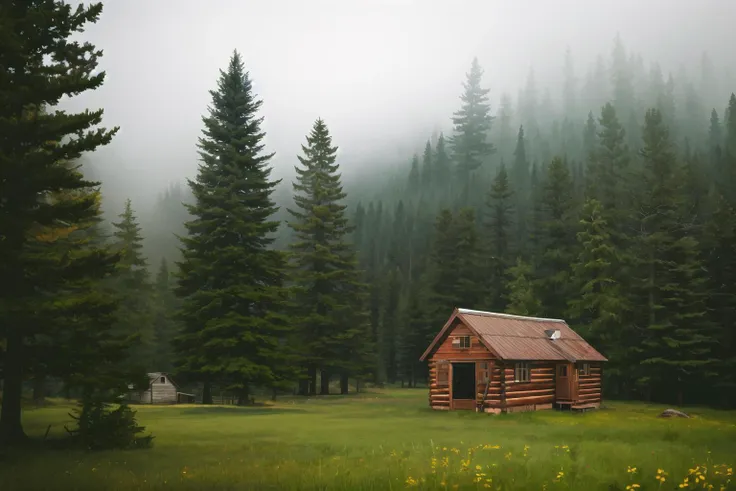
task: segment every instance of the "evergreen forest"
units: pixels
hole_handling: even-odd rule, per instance
[[[101,16],[102,4],[74,7],[64,2],[36,0],[0,6],[0,301],[1,441],[23,440],[22,408],[53,394],[78,398],[93,406],[114,401],[155,372],[168,373],[206,405],[225,393],[241,406],[282,395],[346,394],[370,386],[426,387],[427,367],[419,358],[456,307],[564,320],[609,359],[604,372],[604,398],[736,408],[736,84],[705,52],[698,63],[670,73],[616,36],[592,65],[576,64],[573,49],[558,54],[562,84],[549,84],[533,67],[517,92],[492,92],[493,69],[469,58],[465,78],[457,81],[456,110],[438,123],[441,129],[406,145],[415,149],[398,162],[371,163],[360,178],[346,179],[331,122],[317,115],[293,154],[290,179],[275,178],[259,92],[249,70],[247,53],[235,50],[211,83],[208,108],[198,123],[198,171],[162,188],[153,206],[106,202],[94,151],[113,142],[121,128],[105,126],[104,110],[61,111],[61,99],[99,89],[107,76],[97,68],[103,49],[72,39]]]

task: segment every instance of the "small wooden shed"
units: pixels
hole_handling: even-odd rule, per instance
[[[178,387],[175,382],[171,379],[167,373],[163,372],[148,373],[149,383],[148,389],[143,391],[129,394],[129,400],[142,404],[173,404],[178,402]]]
[[[579,410],[598,408],[601,402],[601,382],[603,363],[608,360],[570,328],[564,320],[521,316],[456,308],[446,323],[420,358],[429,362],[429,404],[433,409],[442,410],[466,409],[493,413],[547,409],[554,406]]]

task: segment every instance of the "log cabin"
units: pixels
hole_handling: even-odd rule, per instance
[[[556,408],[578,410],[599,408],[602,401],[601,388],[603,364],[608,360],[570,328],[564,320],[521,316],[456,308],[446,323],[420,358],[429,364],[429,406],[437,410],[473,410],[491,413],[526,411]]]

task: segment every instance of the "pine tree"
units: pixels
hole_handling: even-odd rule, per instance
[[[583,137],[584,154],[586,159],[590,161],[598,143],[597,126],[592,111],[587,114],[588,115],[585,126]]]
[[[429,139],[426,144],[422,160],[421,178],[422,188],[423,192],[427,192],[430,190],[433,180],[433,174],[432,151],[431,144]]]
[[[530,233],[529,221],[530,219],[531,179],[529,164],[526,154],[526,144],[523,126],[520,126],[518,133],[511,178],[511,184],[516,191],[515,196],[516,222],[515,241],[520,247],[522,253],[526,253],[528,248],[523,247]]]
[[[541,198],[542,228],[540,236],[540,259],[538,265],[540,299],[547,315],[555,317],[563,317],[567,310],[567,300],[569,296],[569,287],[570,265],[573,259],[576,244],[573,217],[574,207],[572,182],[568,167],[561,158],[557,157],[549,164]]]
[[[297,181],[293,185],[296,209],[288,209],[293,218],[288,225],[295,231],[296,241],[291,244],[295,311],[293,322],[298,328],[299,349],[307,377],[310,381],[310,393],[315,393],[317,369],[321,371],[320,394],[328,394],[330,375],[339,374],[343,380],[363,369],[361,362],[367,363],[362,347],[367,345],[367,325],[363,302],[365,287],[361,282],[355,252],[348,240],[351,229],[346,216],[345,194],[340,181],[339,166],[336,162],[337,147],[332,145],[332,138],[324,121],[318,118],[306,139],[307,144],[302,146],[303,156],[299,156],[300,167],[296,167]]]
[[[121,334],[134,337],[137,341],[130,362],[148,371],[162,371],[156,366],[154,333],[152,329],[152,307],[150,300],[152,291],[145,257],[142,255],[143,241],[141,230],[133,211],[130,198],[125,203],[123,212],[119,215],[120,221],[112,223],[113,229],[114,249],[119,252],[121,258],[116,268],[116,274],[112,281],[111,286],[120,299],[115,328]]]
[[[418,156],[415,154],[412,159],[410,171],[408,179],[408,190],[410,193],[414,193],[418,194],[421,188],[421,175]]]
[[[628,186],[629,158],[628,148],[625,142],[625,131],[618,120],[615,108],[609,103],[602,108],[599,124],[598,139],[599,144],[590,159],[587,173],[588,179],[588,196],[597,199],[601,204],[605,212],[625,212],[627,204],[623,189]]]
[[[492,186],[487,203],[487,242],[489,246],[490,269],[489,274],[491,283],[490,288],[489,308],[499,311],[504,311],[506,302],[508,278],[507,273],[512,264],[512,214],[514,209],[513,202],[514,194],[511,188],[505,166],[502,164]]]
[[[182,330],[175,343],[181,372],[205,383],[204,403],[211,402],[211,384],[218,381],[225,389],[237,391],[240,403],[247,402],[253,385],[271,387],[279,383],[287,354],[281,342],[289,332],[283,317],[285,294],[282,287],[285,266],[283,254],[270,248],[279,223],[269,219],[277,211],[271,196],[278,181],[271,180],[269,162],[272,156],[263,152],[262,118],[256,116],[261,104],[252,91],[252,84],[238,53],[234,51],[226,72],[221,70],[217,90],[211,91],[212,101],[198,145],[202,161],[196,179],[189,182],[196,202],[186,207],[194,218],[186,224],[188,235],[182,238],[183,248],[176,293],[182,300],[180,315]]]
[[[409,387],[414,387],[419,379],[427,379],[427,363],[419,363],[419,359],[436,334],[436,327],[431,320],[426,284],[422,281],[412,283],[409,289],[406,310],[401,323],[404,327],[398,346],[399,371],[402,378],[407,378]]]
[[[171,342],[177,333],[177,326],[173,317],[177,308],[177,300],[174,294],[172,280],[167,261],[163,257],[156,275],[154,286],[154,311],[153,326],[155,354],[155,369],[166,373],[174,370],[174,355]]]
[[[705,281],[699,256],[699,243],[683,227],[683,210],[682,172],[677,166],[662,114],[656,109],[647,111],[643,136],[644,146],[641,151],[643,168],[639,177],[640,189],[637,207],[640,211],[639,235],[637,239],[638,281],[637,297],[646,301],[636,309],[646,315],[639,319],[645,333],[641,345],[641,364],[648,369],[640,375],[640,382],[649,392],[656,385],[659,390],[675,394],[678,403],[682,403],[686,387],[706,375],[710,359],[711,345],[714,341],[711,327],[705,317]]]
[[[594,199],[588,199],[583,207],[580,223],[581,230],[577,233],[578,253],[572,267],[571,283],[574,287],[570,294],[569,307],[569,317],[579,332],[600,351],[607,355],[610,361],[606,370],[607,381],[611,382],[611,388],[618,386],[618,393],[626,392],[632,358],[628,348],[630,340],[635,339],[635,334],[626,322],[628,313],[631,309],[629,299],[623,285],[618,279],[617,271],[621,260],[612,239],[612,229],[604,217],[602,205]]]
[[[736,197],[733,192],[736,185],[736,94],[732,93],[730,98],[728,107],[724,116],[725,137],[721,177],[725,195],[730,197],[732,205],[736,205]]]
[[[497,122],[493,126],[493,131],[494,138],[497,143],[498,151],[502,160],[510,160],[514,145],[514,130],[512,126],[513,118],[513,105],[511,97],[506,93],[502,93],[499,106],[497,113]]]
[[[460,109],[453,114],[454,135],[452,139],[453,153],[461,185],[468,184],[472,172],[480,168],[495,150],[494,146],[486,140],[491,129],[493,118],[490,114],[490,106],[488,102],[488,89],[481,88],[481,82],[483,71],[476,57],[474,58],[464,86],[464,92],[461,98],[462,104]]]
[[[636,128],[630,126],[633,122],[630,117],[634,115],[634,95],[635,93],[632,81],[631,67],[621,38],[617,33],[614,43],[614,47],[612,51],[611,78],[613,91],[612,97],[615,110],[621,120],[627,122],[627,132],[632,140],[629,142],[633,144],[633,133]]]
[[[443,200],[446,200],[449,193],[452,173],[451,170],[450,159],[447,153],[445,139],[442,133],[441,133],[436,144],[434,157],[435,167],[435,172],[434,176],[436,188],[445,190],[445,193],[441,193]]]
[[[429,262],[430,303],[432,307],[432,319],[435,324],[442,322],[442,318],[447,316],[447,312],[456,307],[453,286],[457,280],[457,240],[454,235],[455,229],[453,215],[449,209],[443,209],[436,217]]]
[[[74,168],[63,164],[110,142],[118,129],[107,130],[100,127],[103,110],[79,112],[45,111],[46,107],[55,107],[64,96],[70,97],[102,86],[105,72],[95,73],[102,52],[89,43],[71,43],[70,38],[98,19],[103,8],[100,3],[74,8],[69,4],[57,2],[28,2],[15,0],[5,4],[0,11],[0,25],[4,26],[0,52],[4,71],[0,110],[0,134],[14,136],[0,139],[0,228],[2,235],[0,248],[0,344],[4,344],[2,409],[0,413],[0,441],[10,443],[25,439],[21,421],[21,394],[29,341],[41,333],[46,326],[28,322],[26,308],[35,303],[41,293],[51,294],[70,282],[101,276],[108,272],[108,255],[98,249],[82,257],[66,258],[72,264],[44,269],[44,255],[28,254],[29,241],[35,228],[63,223],[75,225],[98,216],[97,195],[87,192],[72,200],[48,200],[50,193],[88,190],[99,184],[88,181]]]
[[[520,258],[517,258],[515,265],[510,268],[508,274],[511,279],[508,286],[509,293],[508,298],[507,312],[518,315],[536,316],[541,314],[543,309],[535,288],[534,274],[531,266]]]
[[[719,387],[720,399],[727,407],[732,407],[736,402],[735,392],[736,384],[736,294],[732,286],[736,283],[736,210],[720,193],[714,192],[710,195],[713,211],[704,231],[704,243],[705,263],[710,281],[708,305],[712,313],[712,317],[720,328],[718,335],[718,355],[719,363],[718,372],[722,375],[713,384]]]
[[[462,208],[454,219],[453,234],[455,241],[455,253],[456,277],[453,284],[447,286],[454,297],[454,306],[480,310],[487,295],[483,287],[483,271],[480,267],[482,254],[481,243],[477,229],[475,212],[474,208]]]

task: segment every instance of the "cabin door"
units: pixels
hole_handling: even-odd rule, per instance
[[[556,368],[556,400],[572,400],[572,386],[573,370],[571,364],[558,364]]]
[[[473,362],[463,362],[459,363],[452,363],[452,409],[474,409],[476,397],[476,364]]]

